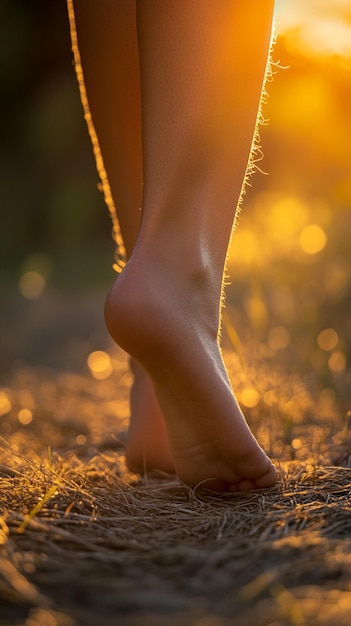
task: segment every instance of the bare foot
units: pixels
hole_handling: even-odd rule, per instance
[[[158,403],[152,383],[145,371],[134,359],[130,359],[130,364],[133,375],[133,382],[130,394],[130,408],[131,412],[126,449],[126,458],[129,469],[143,474],[153,469],[159,469],[168,473],[175,473],[174,465],[172,460],[164,418]]]
[[[113,286],[106,300],[105,314],[107,327],[114,340],[144,367],[152,379],[158,401],[165,419],[174,467],[180,479],[191,486],[201,483],[205,487],[221,491],[244,491],[273,485],[277,478],[276,469],[259,445],[250,430],[234,396],[222,358],[218,342],[218,294],[214,293],[207,271],[190,274],[178,270],[174,271],[164,265],[144,257],[138,259],[135,253]]]

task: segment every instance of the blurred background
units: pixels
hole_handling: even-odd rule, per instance
[[[225,321],[224,344],[238,351],[253,340],[258,356],[317,380],[326,388],[334,389],[345,407],[350,405],[351,264],[351,9],[349,0],[277,0],[278,39],[274,51],[274,79],[267,85],[268,97],[263,113],[268,123],[260,129],[264,157],[248,188],[229,260],[229,281]],[[0,72],[2,89],[1,108],[0,196],[1,210],[0,245],[1,314],[0,365],[3,375],[26,363],[72,368],[80,367],[81,359],[95,350],[109,350],[110,343],[103,327],[102,312],[104,293],[113,279],[113,250],[110,220],[98,185],[99,181],[83,116],[73,67],[66,6],[64,2],[3,0],[0,6]]]

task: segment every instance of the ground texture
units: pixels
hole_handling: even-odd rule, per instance
[[[21,324],[8,309],[6,323],[9,332],[2,338],[3,382],[0,392],[0,625],[5,626],[86,626],[122,624],[126,626],[225,626],[230,623],[239,626],[349,626],[351,622],[351,451],[346,410],[347,392],[339,404],[335,391],[325,384],[320,386],[279,363],[276,369],[269,355],[254,344],[250,355],[235,343],[235,330],[227,316],[223,336],[227,365],[253,430],[280,467],[281,479],[276,488],[245,494],[220,495],[188,488],[173,477],[157,474],[141,479],[125,470],[124,447],[130,380],[127,357],[111,345],[96,321],[94,311],[100,310],[100,298],[65,299],[63,304],[49,294],[42,302],[29,304]],[[112,374],[98,381],[86,365],[86,357],[99,347],[111,356]],[[78,309],[85,310],[89,301],[89,320],[80,319]]]

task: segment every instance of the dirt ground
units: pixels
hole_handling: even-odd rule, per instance
[[[37,301],[24,303],[19,296],[8,302],[2,313],[5,331],[1,336],[0,452],[0,626],[113,626],[167,626],[288,626],[351,626],[351,450],[345,406],[350,399],[345,392],[341,402],[331,391],[288,369],[289,355],[275,367],[266,353],[258,357],[257,345],[240,353],[228,344],[234,330],[227,320],[224,339],[226,361],[239,398],[247,404],[246,412],[252,428],[281,469],[281,482],[269,491],[220,495],[188,488],[173,477],[156,474],[143,479],[125,470],[124,447],[130,378],[126,356],[111,344],[101,323],[101,294],[60,295],[50,292]],[[94,350],[104,350],[111,358],[112,374],[101,380],[94,378],[85,361]]]

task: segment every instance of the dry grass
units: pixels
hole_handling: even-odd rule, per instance
[[[351,527],[350,354],[350,215],[343,213],[328,231],[328,245],[318,258],[308,259],[299,246],[301,226],[319,222],[319,214],[306,213],[303,224],[289,233],[289,245],[280,248],[263,219],[277,217],[277,208],[269,197],[266,206],[257,206],[257,242],[265,232],[265,246],[252,245],[258,260],[248,258],[248,227],[238,231],[236,249],[241,259],[233,268],[235,287],[228,292],[223,341],[228,367],[238,398],[258,439],[281,468],[281,483],[271,490],[247,494],[217,495],[186,487],[171,477],[155,475],[143,481],[125,471],[123,436],[127,423],[130,377],[125,356],[110,345],[98,326],[104,297],[96,293],[71,296],[48,292],[26,307],[16,299],[12,310],[7,306],[6,332],[0,338],[0,354],[6,374],[0,393],[0,437],[0,626],[53,626],[166,626],[350,626],[351,586]],[[113,374],[104,380],[94,380],[85,364],[88,353],[103,348],[112,356]],[[296,201],[287,217],[290,200],[284,204],[285,223],[294,227]],[[27,363],[51,363],[51,370],[23,365]],[[18,362],[10,367],[12,353]]]
[[[304,385],[280,377],[280,395],[269,409],[271,418],[264,428],[264,404],[248,411],[253,426],[279,456],[281,483],[272,489],[248,494],[215,494],[188,488],[174,478],[155,474],[143,480],[125,471],[123,444],[117,435],[106,440],[106,433],[124,430],[125,401],[129,383],[125,359],[116,352],[114,365],[119,377],[118,406],[114,405],[116,380],[93,381],[89,375],[58,374],[33,369],[17,370],[4,391],[11,400],[13,410],[3,417],[0,468],[1,521],[0,526],[0,624],[35,626],[111,625],[116,623],[128,626],[150,624],[213,626],[231,624],[253,626],[314,624],[323,626],[348,625],[351,599],[351,473],[347,432],[333,408],[315,427],[309,414],[313,400]],[[32,402],[34,419],[28,426],[19,426],[17,415],[25,394]],[[228,357],[229,366],[238,381],[239,396],[250,382],[250,370],[243,373],[234,357]],[[299,419],[288,419],[281,411],[292,398]],[[272,390],[274,377],[261,375],[261,385]],[[297,451],[290,443],[299,440]]]

